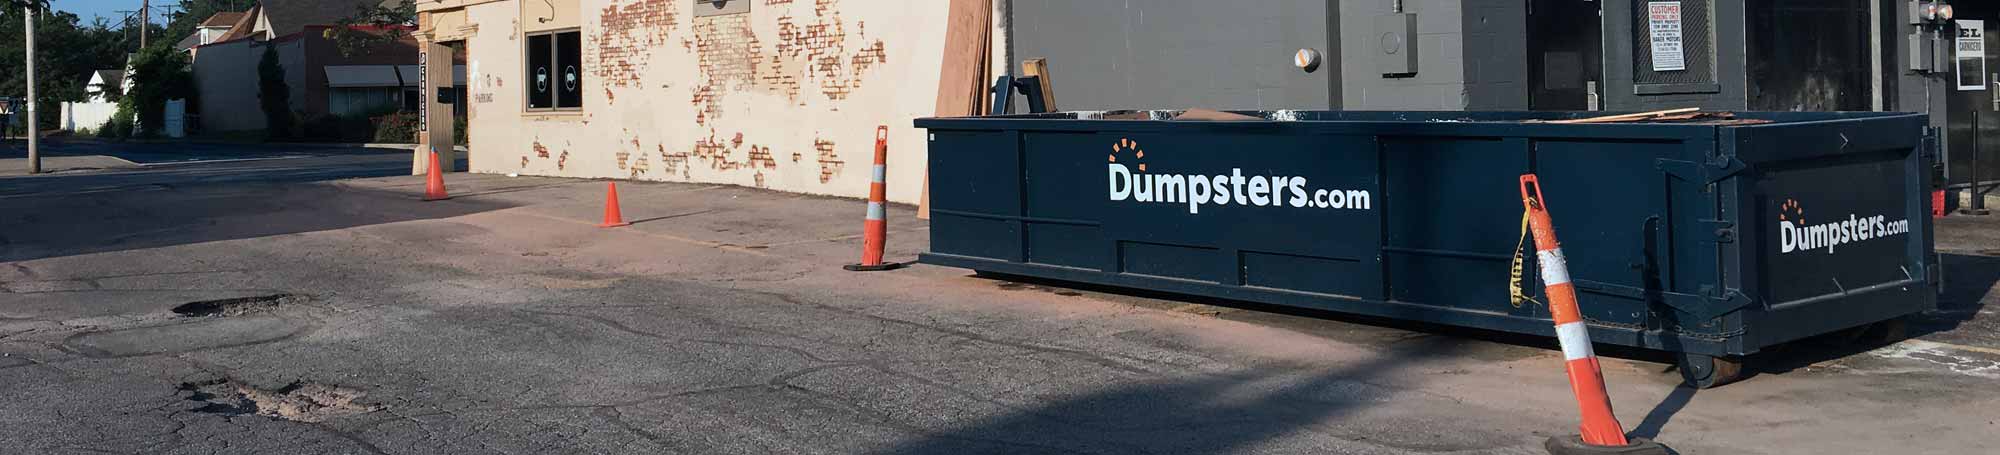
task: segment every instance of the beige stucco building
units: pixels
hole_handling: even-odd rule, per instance
[[[925,137],[910,120],[935,113],[948,1],[876,0],[420,0],[418,37],[432,62],[445,53],[462,52],[467,70],[463,100],[442,100],[430,93],[427,141],[449,151],[451,122],[445,101],[465,102],[470,172],[735,184],[803,193],[859,197],[867,195],[876,126],[889,125],[889,200],[916,203],[924,182]]]

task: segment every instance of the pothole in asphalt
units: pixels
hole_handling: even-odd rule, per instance
[[[256,415],[298,422],[318,422],[337,417],[374,411],[375,407],[354,403],[366,393],[356,389],[303,381],[296,381],[274,390],[265,390],[235,380],[218,379],[209,381],[182,383],[178,389],[188,393],[187,400],[203,404],[193,412],[231,416]]]
[[[271,295],[199,301],[182,304],[172,308],[171,312],[188,317],[200,317],[219,316],[226,317],[265,312],[274,309],[282,304],[295,303],[304,299],[305,297],[291,294],[275,294]]]

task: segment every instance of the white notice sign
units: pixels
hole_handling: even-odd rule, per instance
[[[1677,71],[1686,69],[1683,45],[1683,27],[1681,1],[1656,1],[1648,3],[1648,9],[1652,67],[1653,71]]]
[[[1957,88],[1962,91],[1986,90],[1986,53],[1982,20],[1958,20],[1956,38],[1954,42],[1957,77]]]

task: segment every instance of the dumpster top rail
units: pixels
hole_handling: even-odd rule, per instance
[[[1214,112],[1241,117],[1220,121],[1243,122],[1417,122],[1444,123],[1542,123],[1626,114],[1622,112],[1564,111],[1350,111],[1328,110],[1236,110],[1216,111],[1181,109],[1128,110],[1104,110],[941,118],[946,119],[1069,120],[1168,121],[1217,121],[1211,118],[1185,119],[1183,115],[1193,111]],[[1739,125],[1840,120],[1915,114],[1891,112],[1807,112],[1703,111],[1696,115],[1653,117],[1616,121],[1609,124],[1664,124]]]

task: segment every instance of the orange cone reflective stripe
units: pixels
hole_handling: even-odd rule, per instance
[[[846,270],[859,271],[872,271],[899,268],[904,264],[896,263],[884,263],[883,258],[886,245],[886,184],[887,128],[885,124],[877,128],[875,154],[872,170],[869,197],[864,225],[862,258],[860,263],[846,266]]]
[[[1625,446],[1629,443],[1613,412],[1597,358],[1594,353],[1585,323],[1581,315],[1574,287],[1570,280],[1563,252],[1557,240],[1537,178],[1532,173],[1520,176],[1521,192],[1524,206],[1528,213],[1548,305],[1555,327],[1558,340],[1564,354],[1567,374],[1581,414],[1581,437],[1586,444],[1601,446]]]

